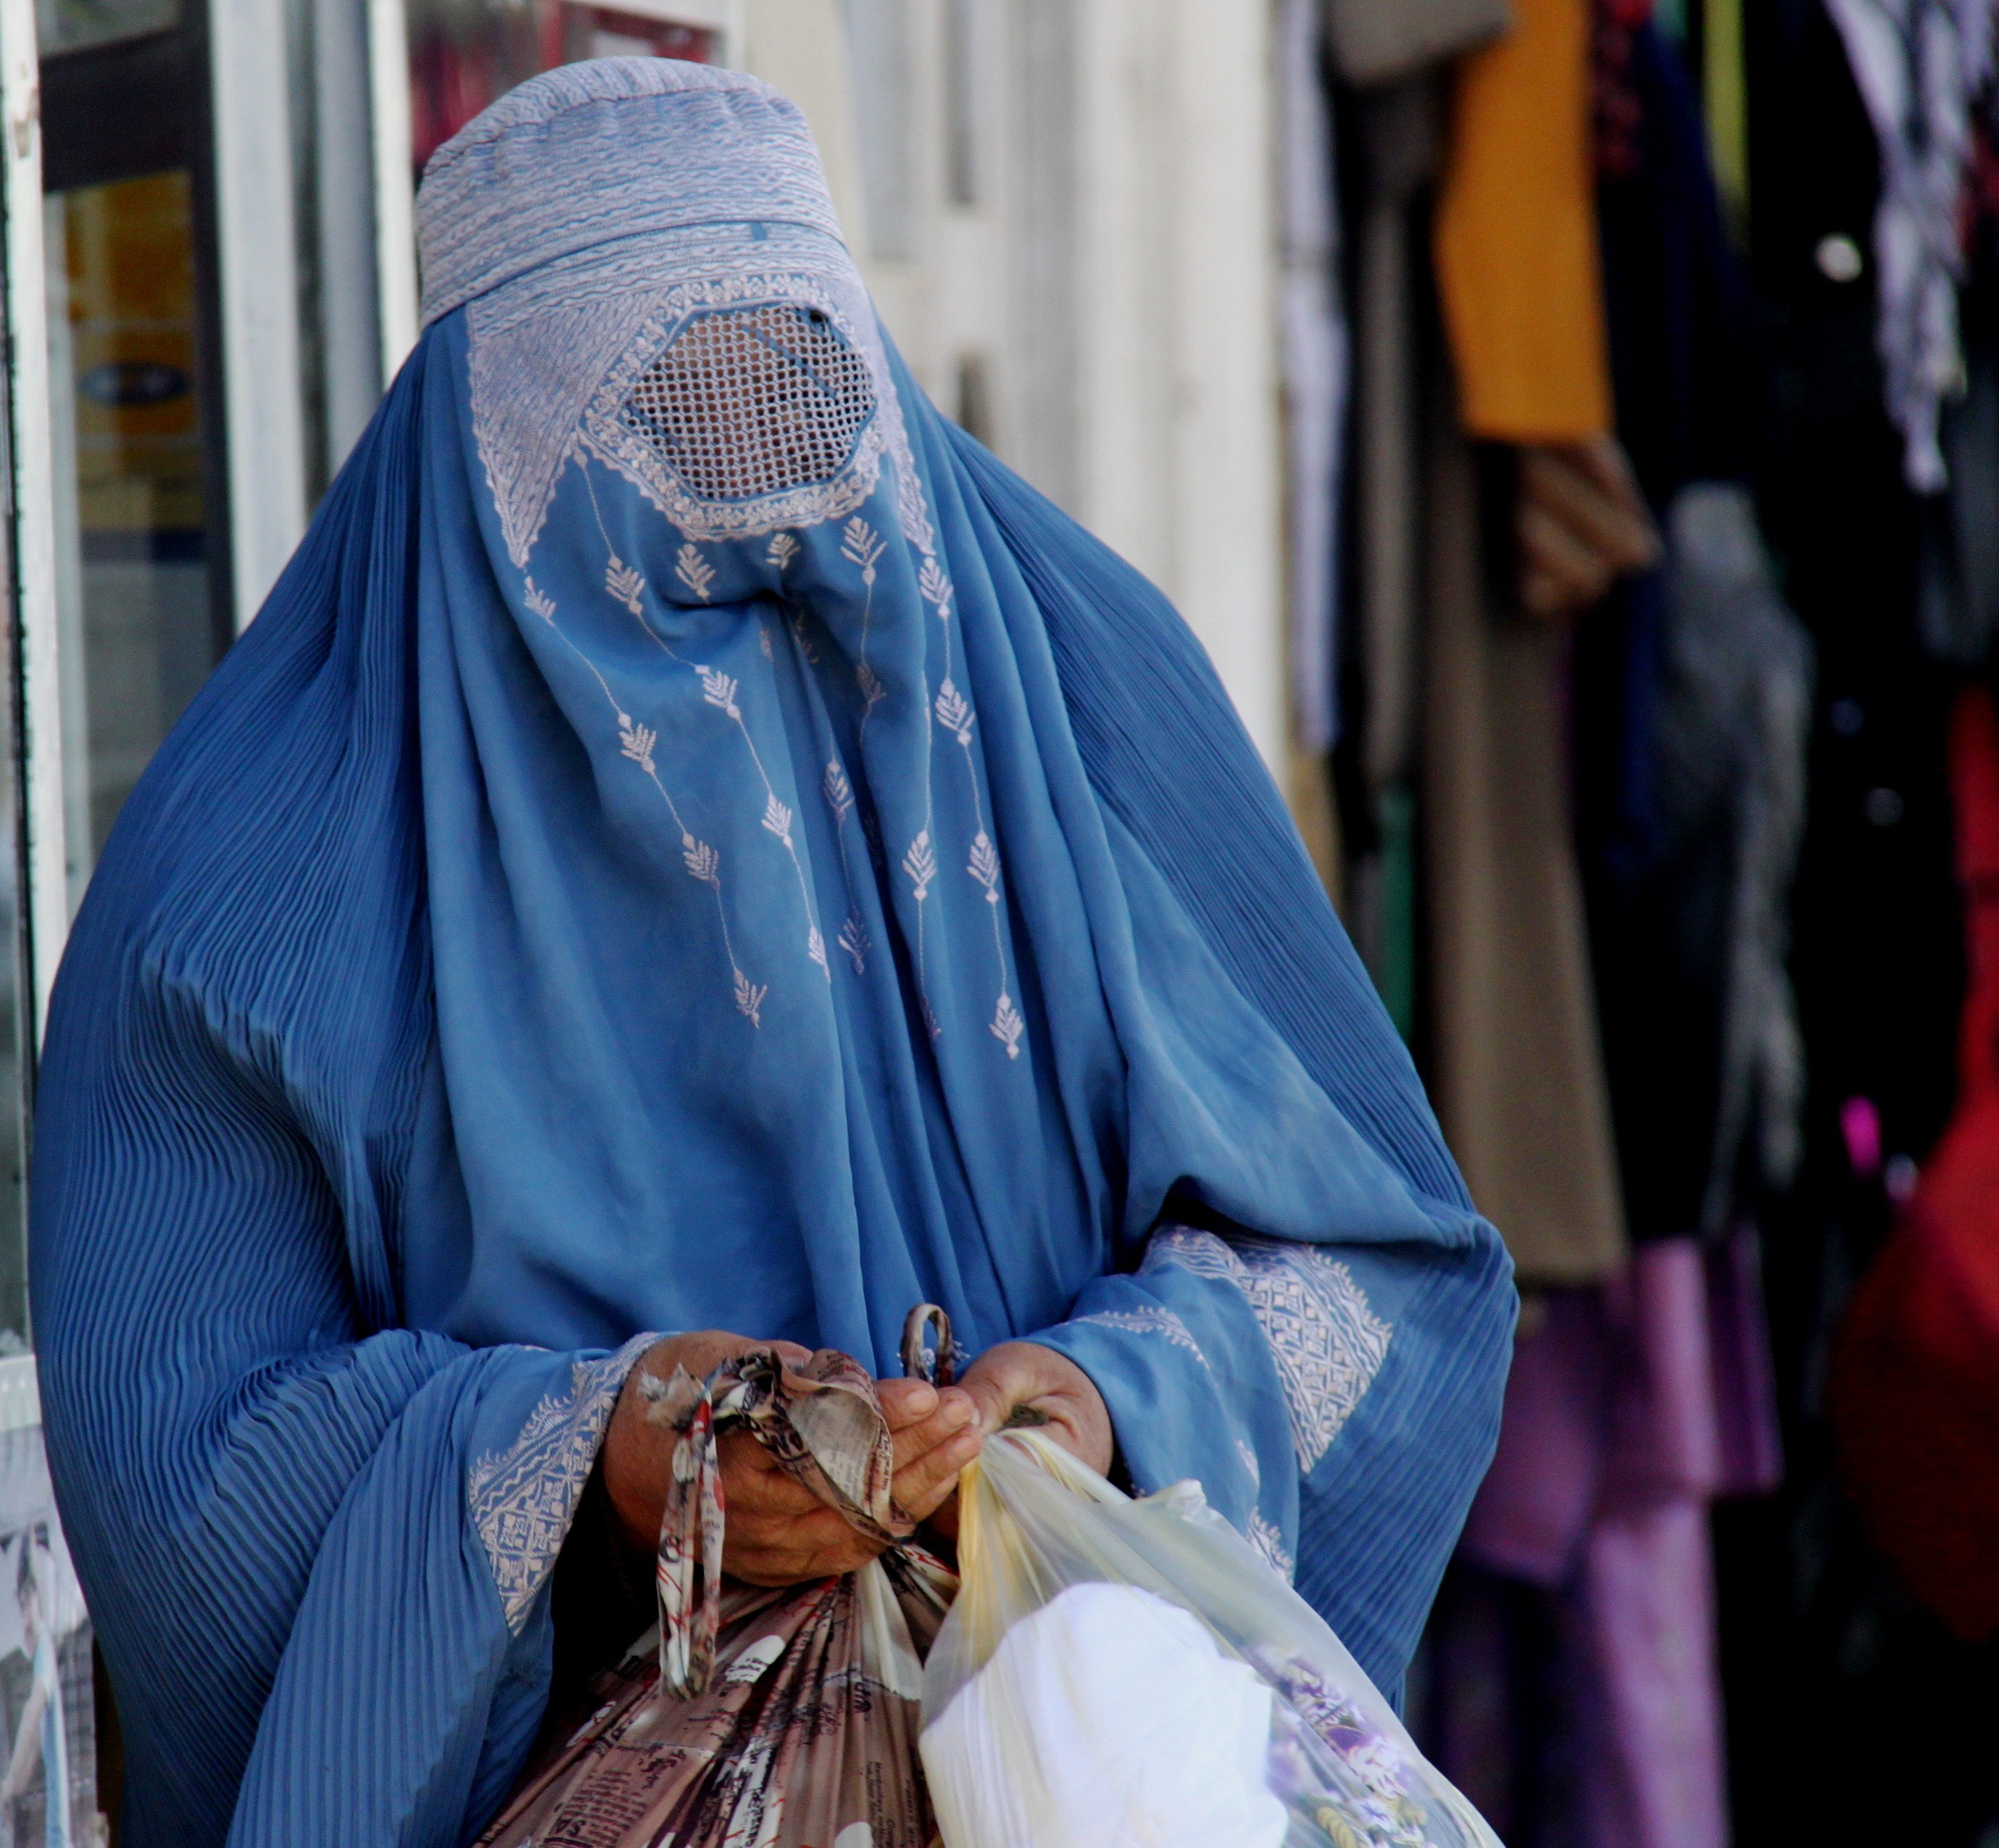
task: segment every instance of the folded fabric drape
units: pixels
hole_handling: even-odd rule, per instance
[[[506,97],[438,153],[421,199],[429,327],[282,580],[127,803],[79,915],[54,1005],[36,1143],[32,1273],[54,1477],[120,1698],[133,1843],[456,1843],[476,1832],[517,1774],[546,1701],[551,1573],[625,1371],[654,1331],[726,1327],[892,1365],[910,1303],[942,1304],[967,1348],[1030,1335],[1071,1351],[1100,1385],[1138,1486],[1197,1476],[1245,1530],[1263,1529],[1377,1682],[1394,1684],[1493,1438],[1514,1304],[1504,1252],[1466,1196],[1412,1071],[1206,658],[1159,594],[933,411],[893,356],[837,234],[798,112],[753,78],[664,61],[610,60],[552,72]],[[1194,1254],[1151,1236],[1166,1216],[1217,1227]]]

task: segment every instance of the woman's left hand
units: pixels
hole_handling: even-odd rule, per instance
[[[1004,1427],[1014,1413],[1024,1407],[1041,1414],[1048,1434],[1099,1474],[1108,1474],[1116,1448],[1111,1422],[1103,1400],[1086,1372],[1055,1349],[1029,1341],[1008,1341],[986,1351],[969,1369],[959,1384],[978,1407],[981,1431],[987,1435]]]
[[[1008,1341],[988,1350],[975,1362],[957,1385],[977,1408],[976,1430],[981,1439],[1003,1428],[1017,1410],[1025,1408],[1041,1415],[1033,1421],[1098,1474],[1107,1474],[1114,1460],[1116,1444],[1108,1410],[1095,1385],[1079,1367],[1054,1349],[1028,1341]],[[958,1500],[955,1486],[930,1516],[930,1525],[954,1540],[958,1532]]]

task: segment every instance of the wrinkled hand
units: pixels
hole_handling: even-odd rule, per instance
[[[1014,1413],[1023,1409],[1041,1415],[1034,1423],[1045,1421],[1048,1434],[1100,1474],[1108,1473],[1114,1454],[1114,1436],[1107,1408],[1093,1383],[1082,1369],[1055,1349],[1030,1341],[1007,1341],[988,1350],[969,1369],[960,1385],[978,1406],[981,1433],[988,1434],[1004,1427]]]
[[[778,1466],[750,1432],[725,1434],[718,1446],[725,1511],[724,1569],[739,1579],[764,1586],[794,1583],[856,1570],[882,1549]],[[638,1376],[642,1371],[667,1379],[678,1366],[704,1379],[723,1361],[750,1348],[768,1344],[790,1365],[808,1360],[809,1351],[792,1342],[764,1343],[721,1331],[670,1337],[647,1350],[625,1382],[605,1441],[602,1458],[605,1486],[629,1541],[650,1554],[657,1545],[676,1435],[649,1421]],[[889,1380],[876,1389],[895,1448],[894,1498],[898,1509],[913,1521],[927,1519],[954,1490],[958,1471],[976,1455],[982,1439],[973,1399],[963,1389],[937,1390],[920,1380]]]
[[[1032,1342],[1010,1341],[983,1353],[964,1376],[960,1388],[977,1404],[981,1438],[1000,1429],[1020,1410],[1039,1415],[1030,1421],[1099,1474],[1108,1474],[1114,1460],[1116,1441],[1109,1414],[1100,1394],[1086,1373],[1058,1351]],[[948,1536],[956,1534],[957,1508],[954,1492],[941,1502],[932,1523]]]

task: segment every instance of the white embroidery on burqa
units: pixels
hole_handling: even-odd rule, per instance
[[[955,683],[954,653],[951,621],[954,594],[951,580],[937,560],[927,537],[915,541],[923,555],[917,580],[920,598],[934,610],[943,644],[944,674],[930,706],[937,727],[960,746],[975,828],[965,863],[966,873],[981,888],[989,908],[997,971],[997,995],[988,1032],[1002,1045],[1009,1060],[1017,1059],[1026,1024],[1011,994],[1004,933],[1000,916],[1002,867],[997,848],[987,830],[984,797],[972,748],[977,715],[973,705]],[[906,469],[902,491],[922,514],[922,494],[911,466]],[[922,521],[926,536],[929,529],[926,517]]]
[[[1245,1535],[1253,1549],[1288,1582],[1294,1580],[1295,1570],[1294,1561],[1284,1547],[1280,1531],[1258,1510],[1251,1512]]]
[[[859,732],[864,740],[868,722],[885,692],[869,656],[875,587],[877,580],[878,563],[886,545],[866,520],[857,515],[849,519],[842,533],[840,555],[859,569],[864,591],[856,677],[864,703]]]
[[[1207,1358],[1194,1336],[1178,1314],[1165,1308],[1147,1306],[1134,1309],[1097,1310],[1074,1319],[1079,1324],[1101,1325],[1129,1332],[1155,1334],[1191,1354],[1205,1369],[1209,1367]]]
[[[1349,1268],[1316,1245],[1243,1235],[1226,1240],[1212,1233],[1169,1226],[1154,1233],[1141,1267],[1142,1274],[1169,1263],[1200,1275],[1230,1282],[1248,1299],[1270,1346],[1284,1389],[1296,1455],[1303,1474],[1315,1468],[1370,1387],[1388,1353],[1393,1326],[1374,1314]]]
[[[696,837],[685,823],[675,799],[659,774],[653,754],[657,731],[637,722],[622,708],[598,666],[562,625],[555,600],[540,590],[531,576],[524,579],[524,601],[529,610],[547,624],[591,672],[604,694],[617,724],[619,755],[632,763],[649,780],[660,796],[679,836],[684,864],[691,877],[710,889],[716,908],[722,945],[731,971],[731,990],[736,1009],[755,1026],[760,1026],[760,1009],[768,985],[753,984],[738,963],[722,891],[719,850]]]
[[[837,755],[830,758],[822,781],[822,791],[832,817],[844,891],[849,895],[849,911],[836,941],[852,961],[856,975],[864,974],[871,940],[852,897],[855,887],[846,835],[847,822],[856,807],[851,782]]]
[[[716,573],[695,542],[772,535],[767,559],[782,573],[799,549],[785,528],[845,521],[840,550],[861,573],[865,599],[857,678],[863,701],[862,728],[886,691],[869,652],[874,589],[884,540],[856,510],[874,493],[885,456],[894,470],[897,523],[917,555],[917,585],[942,634],[943,674],[923,695],[941,730],[960,747],[973,820],[960,863],[987,903],[996,979],[989,1033],[1010,1061],[1018,1060],[1027,1024],[1012,991],[1002,905],[1002,867],[973,751],[976,712],[955,678],[951,583],[942,566],[875,317],[851,258],[817,232],[776,224],[684,228],[556,258],[477,297],[467,310],[474,433],[509,552],[525,570],[564,469],[594,458],[630,480],[681,534],[674,575],[698,600],[709,600]],[[839,369],[846,385],[808,464],[793,465],[784,446],[746,456],[709,427],[716,409],[764,414],[730,366],[788,328]],[[903,857],[916,912],[917,981],[922,1015],[933,1037],[942,1031],[927,991],[930,897],[941,850],[927,763],[923,825]],[[783,805],[757,760],[767,827],[792,857],[804,905],[806,953],[830,979],[828,949]],[[605,589],[676,661],[679,656],[646,618],[645,578],[620,558],[606,533]],[[621,752],[652,777],[658,729],[629,719],[615,701]],[[739,967],[730,949],[731,981],[736,1008],[754,1026],[767,989]],[[865,929],[851,902],[837,942],[860,970],[869,949]],[[712,853],[681,829],[690,870],[720,893]],[[711,670],[685,661],[757,753],[734,700],[707,688]],[[717,483],[749,492],[715,497]]]
[[[831,973],[810,884],[791,831],[792,808],[780,800],[737,701],[741,683],[734,677],[683,656],[655,628],[644,611],[645,579],[639,573],[623,566],[612,547],[586,462],[581,472],[597,525],[608,555],[605,590],[631,614],[646,638],[671,662],[698,680],[705,703],[720,711],[734,725],[762,787],[765,801],[760,822],[788,853],[799,888],[806,926],[806,953],[830,981]],[[716,573],[696,545],[684,542],[676,562],[676,576],[705,601]],[[760,1007],[768,986],[751,984],[739,967],[733,970],[733,986],[737,1009],[755,1026],[760,1025]],[[625,750],[651,773],[650,744],[657,742],[657,731],[641,727],[649,743],[643,760],[625,743]],[[604,677],[573,638],[566,637],[573,649],[584,659],[602,685]],[[768,655],[768,631],[759,625],[759,632]],[[627,724],[621,713],[621,733]]]
[[[609,1355],[573,1365],[567,1391],[552,1391],[537,1403],[510,1446],[476,1458],[468,1471],[468,1509],[487,1555],[508,1627],[518,1634],[554,1566],[625,1376],[640,1355],[659,1338],[643,1333]]]

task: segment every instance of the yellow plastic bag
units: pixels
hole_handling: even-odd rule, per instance
[[[1499,1848],[1476,1811],[1422,1757],[1394,1712],[1327,1625],[1188,1483],[1134,1501],[1035,1431],[996,1436],[960,1480],[959,1592],[925,1664],[920,1749],[944,1848]]]

